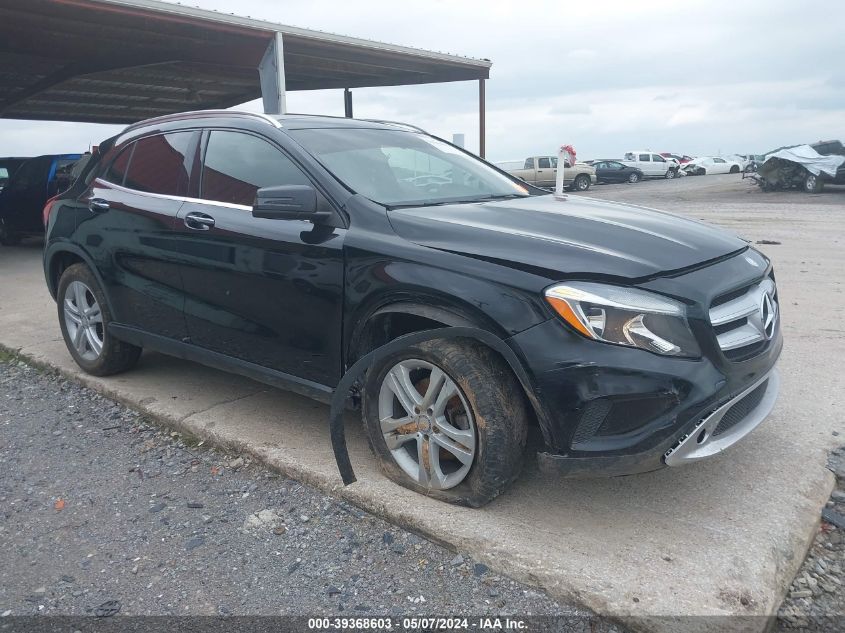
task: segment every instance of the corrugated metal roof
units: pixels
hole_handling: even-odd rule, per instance
[[[0,7],[0,117],[114,123],[128,123],[153,116],[186,110],[229,107],[261,96],[257,67],[274,32],[283,32],[287,90],[300,90],[432,83],[487,78],[491,62],[298,28],[155,0],[5,0]]]

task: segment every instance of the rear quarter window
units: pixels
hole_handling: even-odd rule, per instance
[[[124,148],[117,156],[102,176],[103,179],[114,184],[123,185],[134,145],[131,145]]]

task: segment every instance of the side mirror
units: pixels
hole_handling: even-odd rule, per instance
[[[311,185],[283,185],[262,188],[257,191],[252,213],[253,217],[269,219],[295,219],[313,221],[331,218],[331,211],[317,211],[317,191]]]

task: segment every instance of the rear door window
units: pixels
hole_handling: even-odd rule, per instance
[[[247,133],[213,130],[210,134],[205,154],[202,172],[200,197],[209,200],[252,207],[257,190],[264,187],[286,185],[310,185],[310,180],[294,163],[277,148],[267,141]]]
[[[538,168],[543,169],[551,168],[551,163],[549,158],[545,157],[542,157],[538,159]]]
[[[646,162],[650,162],[650,155],[648,154],[640,154],[639,157],[639,161]]]
[[[124,182],[124,186],[143,192],[175,196],[187,196],[190,171],[194,156],[190,150],[194,145],[194,132],[188,131],[151,136],[136,141]]]

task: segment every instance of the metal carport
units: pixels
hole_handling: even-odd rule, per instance
[[[484,82],[489,76],[490,60],[479,60],[281,25],[157,0],[0,0],[0,118],[107,123],[128,123],[154,116],[188,110],[230,107],[262,96],[266,112],[285,112],[285,91],[345,88],[346,115],[351,116],[351,88],[478,80],[479,88],[480,155],[484,156]]]

